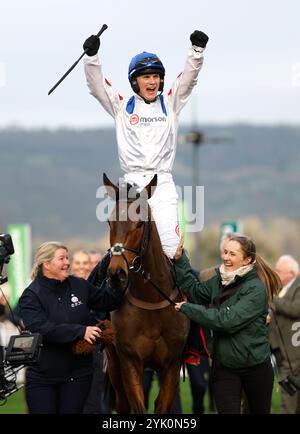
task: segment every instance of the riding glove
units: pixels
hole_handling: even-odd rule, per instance
[[[86,53],[88,56],[92,56],[96,55],[99,49],[100,45],[100,41],[99,37],[95,35],[92,35],[84,42],[83,47],[84,50],[88,49]]]
[[[209,38],[205,33],[201,31],[196,30],[190,35],[190,39],[192,43],[192,45],[195,45],[199,47],[205,48]]]

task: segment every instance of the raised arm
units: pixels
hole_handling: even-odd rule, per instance
[[[104,77],[97,53],[100,46],[100,41],[98,37],[92,34],[84,43],[83,46],[84,50],[88,48],[87,54],[84,58],[85,72],[87,84],[91,95],[93,95],[100,103],[107,112],[108,112],[114,119],[118,111],[122,100],[122,98],[118,93],[114,91],[111,85]]]
[[[193,90],[197,83],[198,75],[202,67],[203,61],[203,53],[209,38],[206,34],[197,30],[191,34],[190,39],[192,44],[188,52],[188,55],[183,72],[178,76],[171,89],[169,96],[172,100],[174,109],[177,115],[179,114],[181,110],[187,102]]]
[[[184,251],[181,256],[181,257],[174,261],[174,265],[176,274],[176,282],[182,292],[188,295],[189,299],[192,303],[197,303],[206,305],[210,303],[211,299],[211,288],[207,282],[201,282],[197,279],[195,277],[193,273],[188,259]]]

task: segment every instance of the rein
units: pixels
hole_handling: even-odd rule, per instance
[[[157,292],[171,304],[175,306],[177,304],[167,295],[150,279],[150,275],[149,274],[145,272],[145,270],[141,267],[139,271],[139,272],[146,281],[151,284],[152,287],[155,288]]]

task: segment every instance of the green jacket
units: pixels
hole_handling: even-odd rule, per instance
[[[266,321],[268,310],[267,294],[265,286],[258,277],[255,267],[243,277],[237,276],[233,282],[225,287],[222,285],[219,269],[216,270],[217,275],[204,282],[198,281],[192,273],[188,258],[184,252],[182,257],[174,263],[178,287],[189,297],[190,302],[182,305],[181,311],[194,321],[213,330],[215,340],[217,337],[217,353],[218,359],[222,365],[231,368],[237,368],[250,367],[264,362],[270,355],[270,351]],[[224,291],[236,287],[236,292],[228,298],[219,306],[215,306],[214,299]]]

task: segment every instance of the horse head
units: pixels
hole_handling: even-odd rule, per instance
[[[104,173],[103,175],[103,183],[109,195],[116,203],[114,208],[108,220],[110,230],[111,260],[108,269],[108,274],[112,284],[125,290],[127,288],[129,280],[129,273],[131,270],[136,271],[141,264],[141,260],[149,242],[151,219],[151,212],[147,201],[153,194],[157,184],[157,175],[139,192],[136,185],[122,184],[114,185]]]

